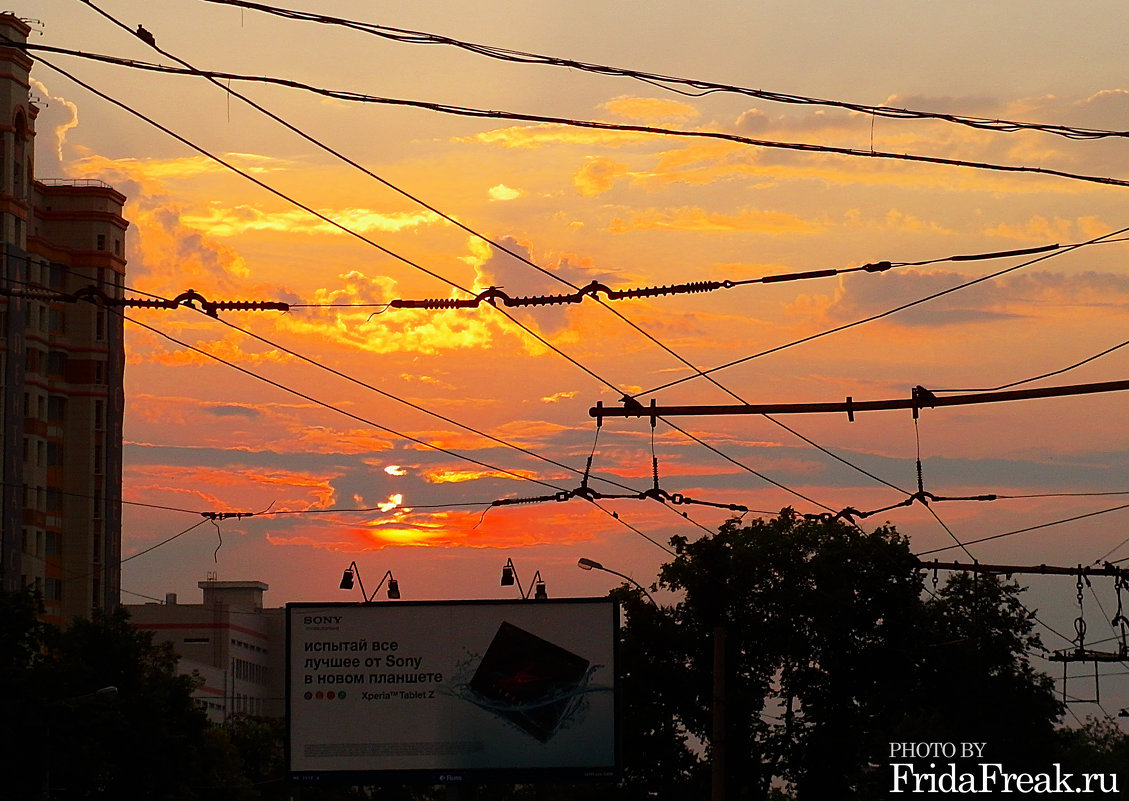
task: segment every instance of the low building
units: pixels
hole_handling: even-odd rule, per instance
[[[194,695],[213,721],[222,722],[237,714],[283,717],[285,713],[285,608],[263,608],[263,595],[269,585],[258,581],[228,581],[208,580],[197,583],[203,592],[203,602],[198,604],[179,604],[175,594],[168,594],[165,604],[153,603],[126,606],[135,627],[154,633],[156,642],[170,642],[180,658],[179,671],[186,675],[196,674],[204,681]]]

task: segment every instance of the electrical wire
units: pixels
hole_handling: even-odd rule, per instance
[[[1100,242],[1129,232],[1129,227],[1125,227],[1062,249],[980,277],[867,317],[829,329],[780,345],[701,371],[701,375],[707,375],[736,366],[761,357],[772,354],[834,334],[891,316],[895,314],[1019,270],[1077,249],[1086,245]],[[696,375],[681,378],[634,394],[632,398],[650,394],[682,384],[700,377]]]
[[[312,143],[421,205],[470,233],[509,253],[535,269],[569,286],[573,285],[508,248],[498,245],[477,232],[434,207],[386,181],[268,110],[248,98],[232,90],[214,78],[208,78],[211,82],[229,94],[237,97]],[[555,352],[597,380],[616,391],[616,387],[577,362],[515,319],[511,314],[501,311],[507,318]],[[669,354],[701,376],[705,375],[702,371],[620,313],[608,307],[611,312]],[[133,33],[126,25],[98,7],[88,0],[84,0],[88,6],[127,32]],[[152,48],[177,61],[195,73],[199,72],[193,66],[159,48],[152,42],[148,42]],[[714,379],[707,376],[708,380],[737,399],[741,399]],[[840,458],[845,464],[851,464]]]
[[[892,107],[868,105],[759,90],[737,86],[608,66],[474,43],[435,34],[367,23],[240,0],[202,0],[209,3],[250,9],[291,19],[342,26],[402,43],[450,46],[495,59],[524,64],[540,64],[612,76],[631,78],[684,95],[695,97],[717,92],[735,93],[773,102],[833,107],[879,117],[902,119],[937,120],[989,131],[1011,132],[1029,130],[1052,134],[1074,139],[1094,139],[1129,136],[1129,132],[975,117]],[[697,91],[691,92],[675,89],[674,85],[685,85]]]
[[[68,77],[71,77],[73,80],[73,76],[69,76],[68,74]],[[52,66],[54,69],[53,65],[49,65],[47,66]],[[93,4],[89,4],[87,5],[91,5]],[[91,87],[86,87],[89,88]],[[65,73],[64,72],[64,74],[65,74]],[[80,81],[80,83],[81,83],[81,82]],[[464,291],[465,291],[465,290],[464,289]],[[512,318],[511,317],[511,319],[512,319]],[[515,320],[515,322],[516,322],[516,321]],[[558,352],[559,354],[559,351]],[[562,355],[563,355],[563,354],[562,353]],[[566,358],[567,358],[567,357],[566,356]],[[700,440],[699,441],[700,443]],[[755,471],[754,470],[754,472],[755,472]],[[759,474],[758,473],[758,475],[759,475]],[[825,506],[825,508],[826,508],[826,507]]]
[[[910,162],[1000,172],[1034,174],[1112,186],[1129,187],[1129,180],[1077,173],[1045,167],[996,163],[944,157],[817,144],[760,139],[719,131],[676,129],[645,125],[608,122],[510,111],[484,109],[433,102],[376,96],[321,88],[288,79],[212,71],[204,71],[193,68],[180,69],[130,60],[115,60],[110,57],[102,57],[97,60],[119,63],[123,66],[172,74],[195,75],[215,81],[231,80],[279,85],[310,92],[337,100],[415,108],[464,117],[509,120],[633,134],[712,139],[760,148]],[[89,55],[79,51],[67,51],[55,47],[54,52],[80,57]],[[39,45],[22,45],[27,50],[41,49]],[[86,5],[95,8],[89,0],[79,0]]]
[[[351,234],[365,242],[371,244],[379,249],[383,252],[395,255],[399,259],[412,266],[417,266],[415,263],[395,254],[391,251],[381,246],[364,236],[355,232],[343,225],[334,221],[330,218],[293,199],[227,162],[217,157],[167,128],[137,111],[109,96],[54,65],[41,60],[45,65],[64,75],[95,94],[142,119],[200,153],[215,160],[222,165],[241,175],[261,187],[309,212],[340,229]],[[503,310],[499,310],[504,315],[513,322],[551,350],[561,356],[574,365],[601,383],[619,393],[619,390],[615,386],[596,374],[586,367],[567,355],[519,322],[514,318]],[[420,267],[421,270],[450,284],[456,288],[462,289],[469,294],[469,290],[466,290],[428,270],[425,268]],[[138,323],[160,335],[170,339],[180,345],[193,349],[192,347],[172,338],[165,334],[142,324]],[[254,374],[244,370],[236,365],[232,364],[234,368],[248,373],[254,376]],[[201,351],[212,358],[218,358],[211,354]],[[349,415],[349,413],[342,410],[343,414]],[[715,452],[720,453],[721,452],[711,447]],[[132,319],[127,317],[124,319]],[[698,442],[702,442],[699,438]],[[734,460],[736,464],[740,464]],[[559,490],[560,488],[553,487]]]
[[[1037,525],[967,541],[963,545],[971,545],[1038,530],[1122,510],[1129,508],[1129,503],[1093,512],[1074,516]],[[919,557],[950,550],[958,546],[948,546],[920,552],[914,555]],[[1114,560],[1118,562],[1127,560]]]

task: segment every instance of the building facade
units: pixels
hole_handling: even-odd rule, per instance
[[[204,593],[201,604],[179,604],[174,594],[168,594],[165,604],[153,603],[126,606],[135,628],[153,633],[156,642],[169,642],[180,657],[177,670],[182,674],[199,676],[202,682],[193,695],[214,722],[222,722],[237,714],[282,717],[285,712],[285,608],[264,609],[262,598],[269,585],[256,581],[227,581],[209,580],[197,583]]]
[[[96,301],[101,296],[121,298],[125,273],[125,196],[97,180],[36,179],[34,149],[37,109],[30,96],[31,59],[21,49],[0,46],[0,393],[0,441],[3,457],[0,503],[0,580],[5,591],[33,585],[42,593],[48,622],[63,623],[118,604],[120,589],[121,484],[124,353],[122,317]],[[16,42],[26,41],[30,28],[14,15],[0,13],[0,35]]]

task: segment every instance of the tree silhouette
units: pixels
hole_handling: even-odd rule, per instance
[[[992,741],[994,762],[1013,759],[1016,768],[1045,758],[1054,742],[1054,725],[1062,713],[1049,678],[1031,668],[1026,652],[1039,644],[1015,583],[956,573],[933,598],[925,595],[920,562],[911,554],[906,538],[889,525],[867,532],[838,520],[804,518],[787,508],[776,519],[726,522],[716,534],[691,542],[674,539],[679,555],[661,569],[657,587],[675,592],[678,602],[657,610],[627,586],[620,590],[626,618],[622,653],[629,672],[623,680],[627,783],[653,795],[675,797],[691,788],[703,798],[707,762],[718,756],[714,718],[715,638],[724,637],[724,749],[726,790],[728,799],[760,799],[783,795],[804,799],[886,798],[890,788],[890,743],[900,741]]]

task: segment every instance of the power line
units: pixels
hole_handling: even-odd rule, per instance
[[[696,416],[833,413],[845,413],[851,421],[856,413],[867,411],[911,409],[916,419],[920,409],[1002,402],[1029,399],[1073,396],[1129,390],[1129,380],[946,396],[940,396],[920,386],[914,388],[909,398],[868,401],[859,401],[849,398],[845,402],[720,405],[683,405],[659,406],[652,400],[651,405],[646,407],[636,401],[628,402],[621,408],[605,408],[600,401],[589,410],[589,415],[599,420],[609,417],[649,417],[650,419],[692,415]]]
[[[980,277],[867,317],[810,335],[701,371],[699,375],[688,376],[636,393],[632,398],[657,392],[768,355],[775,353],[884,318],[942,297],[991,280],[1090,244],[1098,243],[1129,232],[1129,227],[1125,227],[1059,250]]]
[[[541,338],[536,336],[536,334],[532,335],[541,341],[547,346],[554,350],[556,352],[560,355],[570,360],[570,362],[574,363],[575,364],[582,369],[586,369],[584,370],[590,374],[588,375],[593,375],[593,377],[596,377],[598,381],[599,380],[604,381],[593,373],[589,371],[582,365],[580,365],[573,360],[558,349],[551,345],[547,342]],[[91,8],[95,8],[98,12],[109,19],[111,19],[116,24],[122,27],[128,31],[129,31],[129,28],[125,26],[111,16],[106,14],[107,13],[93,6],[93,3],[87,3]],[[281,124],[286,124],[288,128],[292,130],[296,130],[296,129],[284,121],[280,120],[277,116],[278,115],[274,115],[269,112],[267,112],[260,107],[250,101],[246,101],[246,98],[243,98],[246,102],[251,103],[256,107],[259,107],[261,111],[273,117],[271,118],[277,120],[278,120],[283,123]],[[684,360],[680,357],[676,357],[679,358],[685,364],[689,366],[694,369],[701,375],[701,371],[697,371],[697,368],[693,367],[694,366]],[[224,88],[230,92],[230,89],[225,88],[227,87],[222,87],[222,85],[219,85],[217,80],[216,80],[212,78],[211,80],[221,87],[219,88]],[[311,141],[316,141],[309,137],[305,134],[304,133],[300,135],[305,137]],[[527,331],[529,329],[525,329],[524,325],[520,325],[516,320],[514,322]],[[194,72],[198,73],[200,71],[194,70],[195,69],[190,67],[190,69]],[[220,160],[220,164],[225,164],[225,166],[230,166],[225,163]],[[233,94],[237,94],[235,95],[241,98],[242,98],[242,95],[238,95],[237,93],[230,93]],[[317,142],[322,148],[326,147],[319,142]],[[187,67],[187,63],[178,59],[176,60],[180,61],[186,65]],[[608,382],[603,382],[609,386],[613,386]],[[510,320],[514,320],[509,314],[505,315],[510,317]],[[91,88],[84,84],[81,84],[81,81],[79,81],[81,86],[82,85],[87,86],[87,88]],[[102,95],[102,96],[107,98],[112,100],[112,98],[108,98],[106,95]],[[187,141],[182,138],[178,137],[177,138],[182,140],[183,141]],[[666,348],[668,352],[672,352],[673,355],[673,351],[669,351],[669,350],[670,349]],[[844,461],[844,463],[850,463],[840,459],[840,461]],[[126,110],[131,111],[130,108],[126,108]],[[160,51],[160,49],[156,49],[160,52],[164,52],[165,51]],[[175,56],[170,56],[170,58],[175,58]],[[147,117],[142,117],[142,119],[147,119]],[[260,182],[258,182],[262,185],[266,185]],[[461,288],[462,290],[462,287],[457,287],[456,285],[456,288]],[[68,75],[69,78],[70,76],[73,80],[73,77]],[[166,131],[168,130],[166,129],[162,129]],[[177,134],[173,134],[174,137]],[[199,150],[201,149],[199,148],[195,148]],[[435,273],[431,273],[432,276]],[[658,341],[656,340],[652,340],[656,342]],[[663,343],[659,343],[660,346]],[[700,440],[700,438],[698,442],[702,442]],[[98,94],[103,94],[101,93],[95,93]],[[322,217],[326,220],[327,218]],[[204,154],[207,155],[211,155],[209,154]],[[55,68],[53,69],[57,69],[59,68]],[[134,112],[132,113],[136,113],[138,112]],[[717,383],[716,381],[713,383]],[[864,473],[867,471],[863,471]],[[301,133],[300,131],[297,132]],[[665,349],[665,346],[661,346],[664,347]],[[48,65],[51,66],[51,64]],[[282,196],[285,197],[285,195]],[[466,291],[465,288],[464,291]],[[736,397],[736,395],[733,396]],[[185,142],[188,143],[190,142]],[[305,208],[307,207],[302,207]],[[360,237],[363,238],[365,237]],[[534,332],[529,332],[532,333]],[[712,382],[712,377],[711,380]],[[729,393],[732,394],[734,393]]]
[[[1129,503],[1093,512],[1074,516],[1037,525],[1027,527],[967,541],[964,545],[976,544],[1030,532],[1063,524],[1122,510],[1129,509]],[[917,553],[918,557],[939,553],[950,550],[955,546],[947,546]],[[1126,560],[1115,560],[1117,562]]]
[[[297,20],[342,26],[403,43],[444,45],[500,60],[526,64],[540,64],[612,76],[631,78],[685,95],[696,96],[717,92],[737,93],[773,102],[834,107],[879,117],[899,119],[926,119],[943,121],[989,131],[1010,132],[1029,130],[1058,135],[1073,139],[1094,139],[1129,136],[1129,132],[994,119],[882,106],[867,105],[759,90],[695,79],[683,78],[602,65],[474,43],[434,34],[379,25],[239,0],[203,0],[210,3],[240,7]],[[693,93],[674,88],[677,84],[693,88]]]
[[[444,218],[475,236],[499,248],[539,271],[566,285],[575,286],[510,249],[500,245],[448,215],[385,180],[251,100],[213,78],[207,78],[210,82],[226,92],[237,97],[254,108],[322,149]],[[614,385],[594,373],[518,321],[511,315],[502,310],[503,315],[547,347],[574,365],[613,390],[618,391]],[[705,376],[701,370],[630,320],[601,301],[604,306],[625,323],[699,375]],[[86,0],[89,6],[121,28],[132,33],[126,25]],[[172,58],[194,72],[199,72],[186,62],[156,47],[155,43],[147,40],[149,45],[159,52]],[[738,400],[744,402],[741,398],[711,377],[706,376],[709,381]],[[866,475],[871,475],[857,467]],[[839,457],[846,464],[851,464]]]
[[[337,227],[349,233],[387,253],[393,253],[364,236],[363,236],[319,213],[291,198],[250,175],[227,162],[217,157],[205,150],[195,145],[169,129],[152,120],[144,115],[94,88],[55,66],[46,62],[42,62],[74,81],[85,88],[112,103],[157,127],[193,149],[210,158],[214,159],[219,163],[245,177],[260,186],[305,210],[309,211],[320,218],[331,223]],[[124,319],[128,319],[132,322],[148,329],[186,348],[197,351],[209,357],[233,367],[233,368],[259,378],[278,387],[312,401],[324,405],[324,402],[317,401],[301,393],[283,386],[267,379],[260,377],[255,374],[205,351],[200,350],[178,340],[165,333],[123,315]],[[583,371],[607,386],[618,391],[614,385],[599,376],[567,355],[535,333],[504,312],[501,312],[517,325],[550,349],[560,355],[571,363],[578,367]],[[362,421],[410,440],[415,441],[433,448],[437,447],[406,435],[395,432],[390,429],[386,429],[378,424],[372,423],[335,407],[329,406],[346,415]],[[451,453],[459,458],[466,459],[509,474],[511,471],[506,470],[487,465],[471,458]],[[410,265],[415,266],[414,262],[410,262],[402,257],[396,256]],[[519,474],[512,474],[528,480],[533,480]],[[423,268],[419,268],[431,275],[437,275]],[[540,483],[546,486],[553,486],[542,482],[538,481],[535,483]],[[462,289],[456,285],[451,284],[457,288]],[[561,488],[555,487],[551,487],[558,490]],[[716,449],[710,448],[719,453]],[[701,439],[696,441],[701,443]]]
[[[375,96],[320,88],[292,80],[265,76],[253,76],[216,71],[205,71],[194,68],[179,69],[130,60],[116,61],[108,57],[98,59],[113,61],[124,66],[172,74],[196,75],[213,81],[230,80],[264,83],[298,89],[339,100],[415,108],[464,117],[511,120],[626,133],[721,140],[760,148],[921,163],[999,172],[1038,174],[1085,182],[1124,187],[1129,186],[1129,180],[1076,173],[1046,167],[1006,164],[971,160],[796,142],[760,139],[719,131],[676,129],[636,124],[616,123],[513,111],[491,110],[433,102]],[[56,52],[82,57],[88,55],[79,51],[68,51],[56,48]],[[41,46],[13,44],[34,51]],[[89,0],[80,1],[95,9]]]
[[[452,451],[389,428],[274,381],[233,363],[207,351],[188,344],[166,333],[126,316],[122,315],[125,319],[177,344],[228,366],[244,374],[301,398],[365,424],[410,441],[486,468],[560,491],[560,488],[546,482],[502,468],[497,467],[469,456]],[[610,512],[595,504],[603,512],[623,525],[664,550],[670,551],[655,540],[619,518],[617,514]]]

